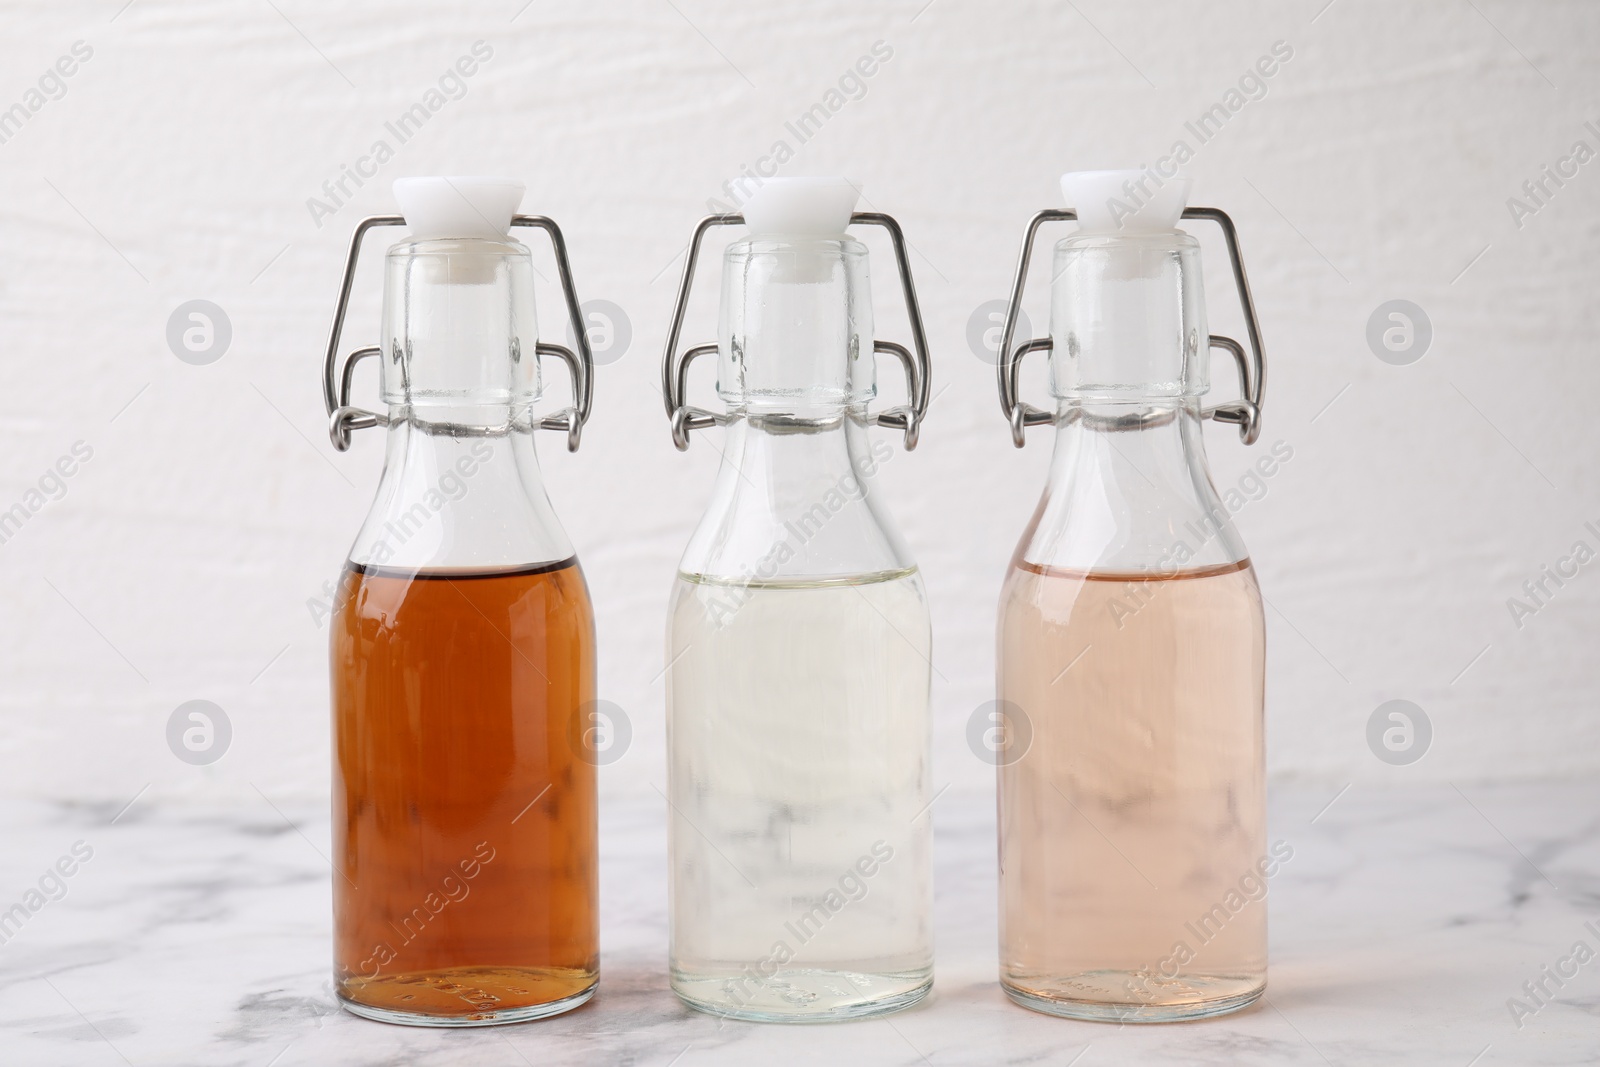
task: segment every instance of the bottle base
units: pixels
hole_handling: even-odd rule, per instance
[[[781,970],[768,978],[754,979],[741,974],[704,975],[673,971],[672,990],[690,1008],[738,1021],[784,1023],[823,1023],[865,1019],[905,1010],[926,998],[932,988],[932,971],[884,974],[822,969]]]
[[[570,1011],[591,1000],[598,983],[598,976],[528,969],[480,968],[382,977],[376,980],[350,979],[336,983],[336,994],[342,1008],[362,1018],[399,1025],[454,1028],[505,1025],[541,1019]],[[542,985],[554,986],[549,992],[574,991],[552,999],[529,1003],[527,998]]]
[[[1149,987],[1150,975],[1131,971],[1100,971],[1041,981],[1030,981],[1027,988],[1003,977],[1000,982],[1008,997],[1020,1006],[1041,1013],[1086,1021],[1126,1023],[1155,1023],[1187,1021],[1229,1014],[1250,1006],[1263,994],[1267,982],[1233,977],[1201,976],[1161,982],[1147,1000],[1126,1000],[1130,987],[1136,983]]]

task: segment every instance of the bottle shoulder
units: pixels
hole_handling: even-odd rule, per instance
[[[1234,566],[1248,561],[1248,552],[1232,518],[1239,507],[1217,493],[1207,466],[1198,421],[1190,417],[1171,429],[1115,434],[1068,428],[1059,431],[1048,481],[1013,558],[1019,565],[1077,573],[1168,574]]]
[[[876,483],[879,470],[896,454],[886,441],[869,438],[864,431],[838,431],[806,441],[801,434],[787,438],[735,426],[707,507],[681,558],[680,573],[739,583],[851,580],[913,571],[916,565],[887,512]]]
[[[391,428],[384,468],[371,508],[351,548],[348,560],[355,566],[399,569],[408,572],[512,569],[539,566],[552,568],[574,558],[574,550],[544,490],[530,433],[515,431],[491,435],[453,437],[404,428]]]

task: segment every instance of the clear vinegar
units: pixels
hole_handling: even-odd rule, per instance
[[[669,618],[669,704],[672,987],[685,1001],[710,1012],[755,1020],[810,1021],[858,1017],[899,1009],[925,995],[932,981],[928,748],[930,626],[920,576],[908,569],[848,579],[745,584],[679,574]]]
[[[1033,734],[1025,755],[1000,770],[1001,977],[1009,996],[1032,1009],[1082,1018],[1155,1021],[1219,1014],[1252,1002],[1266,986],[1266,885],[1259,866],[1265,851],[1262,708],[1265,646],[1259,590],[1248,560],[1162,577],[1139,574],[1074,573],[1023,563],[1013,568],[1002,595],[998,674],[1000,698],[1019,708]]]

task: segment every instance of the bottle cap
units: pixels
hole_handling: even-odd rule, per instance
[[[752,236],[799,236],[834,237],[844,234],[859,195],[855,186],[843,177],[781,177],[769,179],[759,187],[744,206],[742,213]]]
[[[1192,180],[1186,177],[1163,178],[1148,169],[1067,172],[1061,176],[1061,190],[1068,206],[1076,210],[1080,233],[1126,234],[1171,231],[1176,229],[1186,206]]]
[[[462,238],[504,239],[525,193],[525,184],[514,179],[490,177],[437,177],[400,178],[393,183],[393,191],[414,240]]]

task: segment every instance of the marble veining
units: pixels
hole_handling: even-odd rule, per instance
[[[331,996],[326,810],[316,806],[200,810],[138,802],[128,809],[11,802],[0,817],[8,847],[0,868],[0,912],[22,902],[28,917],[0,943],[0,1064],[11,1065],[215,1065],[219,1067],[614,1064],[689,1067],[718,1064],[1080,1065],[1577,1064],[1600,1062],[1600,958],[1534,1001],[1525,990],[1583,940],[1600,952],[1600,872],[1600,783],[1550,783],[1503,787],[1349,788],[1299,786],[1274,790],[1270,835],[1295,849],[1270,888],[1272,964],[1268,994],[1256,1007],[1223,1020],[1145,1027],[1081,1023],[1032,1014],[1007,1002],[995,982],[995,884],[992,795],[951,791],[935,807],[937,975],[934,996],[917,1008],[877,1021],[809,1027],[741,1025],[687,1010],[670,995],[665,978],[665,852],[662,801],[654,795],[604,806],[602,842],[603,969],[600,993],[588,1006],[552,1020],[476,1031],[411,1029],[363,1021],[338,1010]],[[1514,1019],[1511,997],[1530,1009]]]

